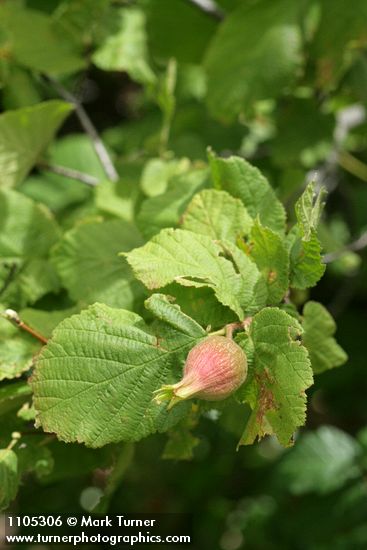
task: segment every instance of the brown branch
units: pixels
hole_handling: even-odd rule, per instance
[[[20,319],[19,314],[15,311],[11,309],[6,309],[2,314],[3,317],[12,323],[16,325],[20,329],[25,331],[37,339],[43,344],[47,344],[48,340],[42,335],[35,330],[30,327]]]
[[[91,175],[81,172],[77,170],[62,166],[58,165],[52,164],[42,161],[37,165],[41,169],[46,170],[54,173],[74,180],[79,181],[89,186],[96,187],[99,183],[99,179]]]
[[[350,251],[354,251],[355,252],[363,249],[367,247],[367,230],[357,239],[351,243],[341,250],[324,255],[323,262],[327,264],[332,262],[336,260],[345,254]]]
[[[108,179],[114,182],[118,181],[119,177],[108,152],[97,131],[91,120],[82,105],[76,97],[62,85],[59,81],[48,75],[44,75],[44,78],[51,84],[61,97],[75,106],[75,111],[83,128],[90,138],[93,144],[94,148]]]

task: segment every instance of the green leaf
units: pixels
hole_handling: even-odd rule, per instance
[[[324,201],[326,194],[326,190],[323,186],[316,194],[316,185],[314,182],[310,182],[301,196],[296,203],[295,210],[299,228],[303,238],[306,241],[310,240],[312,235],[312,231],[316,231],[318,224],[320,220],[325,203]]]
[[[236,244],[237,239],[248,234],[251,228],[252,220],[247,211],[240,200],[234,198],[225,191],[211,190],[204,190],[194,196],[191,202],[184,213],[182,227],[193,232],[208,236],[215,240],[227,240]]]
[[[94,39],[99,37],[101,30],[104,28],[108,14],[109,0],[65,0],[60,3],[56,3],[57,7],[52,14],[52,18],[55,23],[56,29],[63,33],[64,41],[71,41],[75,43],[76,48],[80,49],[85,44],[90,44],[94,42]]]
[[[0,511],[6,509],[15,497],[17,493],[19,483],[18,462],[17,456],[12,450],[2,449],[0,452]]]
[[[276,197],[275,193],[264,176],[260,172],[259,170],[240,157],[231,157],[224,159],[217,157],[212,153],[209,153],[209,160],[214,186],[218,189],[226,191],[232,196],[241,200],[250,215],[255,219],[258,215],[262,224],[278,232],[284,232],[285,228],[285,219],[286,217],[284,207]]]
[[[248,112],[254,103],[259,100],[278,97],[284,89],[294,82],[296,72],[301,60],[301,35],[298,23],[299,6],[291,0],[279,0],[275,3],[264,0],[251,4],[246,2],[226,17],[210,45],[206,55],[205,64],[208,76],[208,90],[207,101],[213,115],[230,118],[244,111]]]
[[[42,98],[38,86],[38,82],[28,70],[18,66],[11,64],[11,68],[5,85],[2,91],[3,97],[3,104],[4,110],[21,108],[36,104],[42,101]]]
[[[287,237],[287,240],[290,251],[291,272],[290,275],[290,285],[295,288],[304,289],[314,286],[324,274],[326,266],[322,263],[321,246],[316,231],[324,206],[325,189],[322,187],[317,195],[315,191],[315,183],[309,183],[304,192],[298,200],[295,206],[297,221],[297,225],[292,229]]]
[[[114,220],[104,222],[86,223],[79,225],[65,233],[58,245],[53,249],[51,260],[59,275],[63,285],[68,291],[70,296],[74,301],[89,304],[99,300],[111,306],[131,308],[135,300],[141,293],[141,287],[135,280],[126,260],[117,255],[122,250],[127,251],[141,244],[142,240],[136,228],[131,224],[122,220]]]
[[[249,255],[255,262],[259,270],[262,274],[266,282],[268,293],[267,303],[270,305],[277,305],[283,298],[288,289],[289,283],[288,273],[289,271],[289,257],[288,252],[280,236],[269,229],[260,225],[257,220],[253,226],[250,238],[249,251]]]
[[[290,251],[290,284],[291,288],[304,289],[315,286],[325,272],[326,266],[322,261],[321,249],[321,245],[316,233],[312,230],[309,240],[304,240],[301,235],[297,226],[295,226],[288,235],[287,240],[291,244]]]
[[[140,203],[143,197],[139,184],[143,165],[141,160],[137,160],[127,161],[124,157],[123,164],[123,169],[118,181],[114,182],[106,180],[95,188],[95,203],[97,208],[103,212],[130,222],[136,223],[136,215],[137,207]]]
[[[297,428],[305,423],[306,413],[306,397],[305,390],[313,384],[312,369],[306,348],[298,340],[303,331],[297,320],[278,308],[265,308],[254,316],[249,331],[249,337],[254,350],[253,362],[244,389],[243,400],[251,406],[252,413],[239,444],[252,444],[257,437],[261,438],[267,434],[275,434],[282,445],[289,446],[292,442],[293,435]]]
[[[152,0],[147,3],[148,25],[147,24],[150,47],[154,55],[159,59],[167,60],[171,58],[176,58],[179,62],[188,63],[200,62],[206,46],[216,28],[217,23],[195,6],[185,0]]]
[[[356,463],[361,450],[357,442],[348,434],[332,426],[322,426],[316,431],[303,434],[293,449],[284,455],[278,468],[278,474],[279,482],[295,495],[300,495],[312,492],[322,495],[339,489],[348,481],[360,475],[360,469]]]
[[[147,327],[139,316],[125,310],[113,309],[101,304],[96,304],[79,314],[65,320],[55,329],[52,338],[39,357],[31,383],[34,393],[34,405],[37,411],[36,423],[46,431],[56,433],[60,439],[70,442],[75,441],[83,442],[92,447],[97,447],[122,440],[138,440],[154,432],[170,429],[186,411],[186,407],[178,406],[176,411],[168,412],[165,405],[158,405],[152,401],[153,392],[179,375],[177,369],[182,363],[188,351],[199,339],[189,330],[186,316],[181,317],[185,333],[177,328],[181,323],[177,309],[173,305],[172,314],[168,314],[168,304],[163,304],[164,316],[170,317],[170,325],[160,321],[155,327],[156,333]],[[157,298],[153,299],[157,308]],[[195,334],[199,334],[199,329],[195,329]]]
[[[140,211],[137,217],[137,224],[142,233],[145,237],[149,238],[156,234],[165,227],[173,227],[177,226],[188,204],[196,192],[207,186],[208,182],[208,174],[207,170],[196,170],[183,176],[175,177],[170,181],[168,189],[165,193],[158,196],[146,199],[142,204]]]
[[[31,404],[30,402],[25,402],[22,406],[17,412],[17,417],[26,422],[30,422],[35,420],[36,412],[34,408]]]
[[[3,190],[0,190],[0,256],[4,258],[15,258],[19,257],[30,258],[38,258],[46,256],[50,248],[59,238],[59,229],[50,211],[43,206],[36,203],[22,194],[12,190]]]
[[[25,333],[18,328],[14,326],[7,320],[0,317],[0,381],[18,377],[25,371],[29,369],[33,361],[33,358],[41,348],[40,343],[33,337]]]
[[[188,171],[190,167],[190,162],[187,158],[166,160],[159,158],[152,158],[146,163],[143,170],[141,180],[141,187],[144,193],[149,197],[155,197],[165,192],[167,188],[169,181],[173,176],[182,174]]]
[[[27,304],[33,304],[40,298],[46,294],[59,291],[60,286],[60,282],[55,270],[48,260],[42,259],[31,259],[25,263],[23,268],[19,270],[16,279],[12,281],[2,295],[2,300],[10,304],[18,304],[19,307],[23,307]]]
[[[13,186],[21,182],[32,168],[55,135],[58,129],[73,108],[71,104],[57,100],[51,100],[30,107],[26,107],[13,111],[8,111],[0,116],[0,185]]]
[[[240,304],[240,297],[242,286],[241,276],[236,273],[232,263],[221,256],[221,247],[206,236],[196,234],[189,231],[177,229],[164,229],[141,248],[136,249],[125,255],[136,276],[149,289],[161,288],[170,283],[175,282],[184,286],[193,286],[198,288],[207,286],[213,289],[218,300],[229,307],[242,319],[243,315],[243,310]]]
[[[10,48],[11,54],[19,64],[34,70],[54,74],[59,74],[77,71],[85,66],[85,62],[71,41],[67,40],[54,23],[51,17],[38,11],[24,8],[14,2],[8,2],[0,7],[0,25],[10,34]]]
[[[237,315],[229,308],[221,304],[217,299],[212,288],[204,287],[200,288],[186,287],[172,283],[164,288],[167,295],[172,296],[183,311],[203,326],[208,327],[210,326],[213,330],[221,328],[226,324],[237,321]]]
[[[103,43],[93,54],[92,59],[95,65],[99,68],[106,71],[125,71],[136,81],[144,84],[151,84],[155,82],[155,76],[148,63],[145,26],[145,15],[140,9],[134,8],[122,8],[124,9],[115,10],[111,19],[111,26]]]
[[[230,258],[240,276],[241,284],[240,290],[238,294],[240,303],[244,310],[245,316],[252,316],[267,304],[268,296],[268,292],[265,279],[253,261],[238,247],[226,240],[222,245],[222,247],[227,257]]]
[[[334,336],[336,329],[335,321],[325,307],[315,301],[310,301],[305,304],[303,311],[303,327],[304,331],[302,339],[305,346],[308,350],[314,374],[318,374],[332,368],[340,366],[346,362],[348,358],[345,352],[337,343]]]
[[[168,296],[161,294],[154,294],[144,302],[147,310],[152,312],[154,316],[177,330],[194,338],[201,338],[207,335],[206,331],[194,320],[181,311],[180,307],[172,302]]]
[[[47,208],[37,204],[23,195],[13,190],[0,190],[0,280],[1,300],[9,306],[16,307],[23,307],[27,303],[32,303],[45,294],[58,289],[59,285],[59,280],[52,267],[46,259],[50,248],[59,238],[59,229],[52,215]]]
[[[346,0],[334,0],[331,12],[328,0],[320,0],[319,5],[321,9],[321,18],[311,46],[313,55],[316,61],[317,73],[317,85],[327,88],[333,87],[341,76],[350,62],[354,59],[353,53],[357,54],[366,45],[365,22],[367,18],[367,7],[364,0],[356,0],[353,4],[353,10]]]

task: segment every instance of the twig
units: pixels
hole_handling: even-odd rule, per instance
[[[219,21],[223,20],[225,15],[223,11],[211,0],[188,0],[188,2],[192,4],[198,8],[203,12],[214,18]]]
[[[327,264],[334,261],[345,254],[349,251],[358,251],[363,249],[367,247],[367,230],[356,240],[352,242],[344,248],[338,251],[327,254],[323,257],[323,262]]]
[[[42,335],[30,327],[20,319],[19,314],[15,311],[11,309],[6,309],[2,314],[3,317],[14,324],[19,328],[27,332],[31,335],[37,339],[43,344],[47,344],[48,340]]]
[[[355,157],[347,151],[340,151],[338,158],[338,162],[340,166],[350,173],[363,181],[367,182],[367,165]]]
[[[75,96],[64,87],[59,81],[48,75],[44,75],[45,79],[52,84],[52,85],[62,98],[72,103],[75,107],[75,111],[84,130],[90,137],[97,155],[106,174],[109,179],[114,182],[118,181],[119,177],[108,152],[99,135],[96,129],[82,105]]]
[[[38,164],[39,168],[40,168],[71,179],[79,181],[89,186],[96,187],[99,183],[99,179],[91,175],[81,172],[77,170],[62,166],[53,164],[50,164],[46,162],[41,162]]]

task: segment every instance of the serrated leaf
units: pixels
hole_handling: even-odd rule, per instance
[[[241,289],[239,292],[239,300],[246,316],[250,316],[256,313],[267,304],[268,296],[268,291],[265,279],[254,262],[238,247],[230,242],[224,241],[221,246],[225,252],[226,256],[230,258],[237,270],[241,280]]]
[[[183,216],[182,228],[204,235],[208,236],[215,240],[226,240],[236,244],[237,239],[249,233],[252,225],[252,220],[247,211],[240,200],[234,198],[226,192],[212,189],[210,190],[204,190],[194,196],[187,208]]]
[[[127,251],[142,243],[139,233],[133,225],[120,219],[103,222],[87,223],[79,225],[65,233],[58,245],[52,251],[51,260],[60,277],[63,285],[68,291],[71,298],[75,301],[90,304],[96,301],[100,301],[112,306],[130,308],[141,293],[140,285],[136,281],[126,261],[117,254],[123,250]]]
[[[92,57],[94,64],[99,68],[106,71],[126,71],[135,81],[145,84],[150,84],[154,83],[156,78],[148,62],[145,26],[145,16],[142,10],[135,8],[123,8],[115,11],[111,20],[111,27],[103,43],[97,48]]]
[[[161,288],[173,282],[186,286],[202,287],[207,286],[213,289],[218,300],[229,307],[242,319],[244,314],[240,302],[240,295],[242,287],[241,276],[236,273],[232,263],[221,256],[222,248],[208,237],[183,230],[177,229],[164,229],[143,246],[123,255],[125,255],[136,276],[149,289]]]
[[[291,444],[293,435],[296,429],[304,424],[306,415],[306,389],[311,386],[313,382],[312,369],[306,348],[297,340],[302,333],[302,328],[298,321],[283,311],[277,308],[265,308],[254,316],[250,327],[249,334],[253,347],[253,364],[244,388],[243,400],[251,406],[252,413],[239,444],[252,444],[257,437],[261,438],[267,434],[275,434],[281,444],[286,446]]]
[[[187,409],[187,404],[178,405],[175,411],[167,412],[165,404],[159,405],[152,401],[153,392],[179,375],[177,371],[190,348],[194,346],[198,339],[160,321],[155,328],[156,333],[147,327],[139,316],[125,310],[113,309],[101,304],[96,304],[79,314],[65,320],[55,329],[52,338],[39,357],[31,383],[34,393],[34,405],[37,411],[37,424],[47,432],[55,432],[60,439],[70,442],[75,441],[83,442],[92,447],[99,447],[111,442],[138,440],[154,432],[167,430],[178,421]],[[177,326],[177,309],[173,305]],[[186,317],[183,325],[188,326]]]
[[[60,126],[73,109],[72,105],[63,101],[51,100],[30,107],[26,107],[0,115],[0,185],[13,186],[21,182],[32,168],[52,139]]]
[[[208,170],[196,170],[192,172],[175,178],[171,180],[167,191],[163,194],[156,197],[149,198],[143,201],[140,211],[137,217],[137,224],[142,233],[145,237],[149,238],[156,234],[162,229],[166,227],[174,227],[178,225],[181,217],[194,194],[208,185]]]
[[[210,326],[214,331],[214,328],[221,328],[226,324],[237,321],[237,315],[229,308],[220,303],[215,296],[213,289],[208,287],[197,288],[193,287],[185,287],[173,283],[165,287],[165,291],[167,295],[172,296],[183,311],[203,326],[207,327]]]
[[[317,228],[324,206],[325,189],[321,188],[318,194],[315,191],[315,184],[310,182],[296,204],[295,209],[297,220],[297,225],[293,227],[287,237],[287,242],[290,252],[290,286],[294,288],[305,289],[314,286],[324,274],[326,266],[322,263],[321,249],[321,245],[317,235]]]
[[[282,300],[289,286],[289,257],[288,252],[280,236],[269,229],[260,225],[257,221],[252,228],[249,245],[249,256],[253,259],[264,278],[266,283],[268,293],[267,302],[268,305],[276,305]]]
[[[303,342],[309,353],[314,374],[318,374],[332,368],[340,366],[346,362],[348,358],[343,349],[339,346],[334,337],[336,329],[336,323],[325,307],[315,301],[310,301],[305,304],[303,311],[303,324],[304,332],[302,338]]]
[[[303,240],[296,225],[289,234],[287,240],[292,243],[290,250],[290,284],[291,288],[304,289],[315,286],[325,272],[326,266],[322,261],[321,249],[321,245],[316,233],[312,230],[309,240]]]
[[[298,225],[304,241],[310,240],[313,231],[316,231],[319,222],[321,217],[325,202],[324,201],[326,194],[326,190],[323,186],[316,194],[316,185],[314,182],[310,182],[301,196],[297,201],[295,206],[295,210],[298,222]]]
[[[294,81],[296,72],[301,60],[301,35],[298,23],[299,6],[291,0],[279,0],[275,3],[263,1],[250,4],[246,1],[226,17],[210,45],[206,55],[205,66],[208,76],[208,92],[207,99],[209,107],[213,114],[231,119],[242,112],[248,112],[256,101],[264,99],[278,97],[284,89]]]
[[[0,452],[0,511],[6,509],[15,497],[17,493],[19,483],[18,462],[16,454],[12,450],[2,449]]]
[[[277,198],[274,191],[259,170],[240,157],[233,156],[225,159],[217,157],[212,153],[209,153],[209,160],[214,186],[218,189],[226,191],[232,196],[241,200],[252,218],[259,216],[261,224],[275,231],[283,233],[285,229],[285,221],[286,217],[284,207]]]
[[[360,475],[360,469],[357,462],[361,449],[356,441],[348,434],[332,426],[322,426],[316,431],[303,434],[293,449],[284,455],[278,468],[278,479],[292,494],[299,495],[310,493],[325,494],[336,490],[343,486],[347,481]]]
[[[201,338],[207,335],[206,331],[195,321],[187,315],[181,311],[180,307],[172,302],[166,295],[160,294],[154,294],[144,302],[147,310],[152,312],[154,316],[169,325],[181,332],[193,338]]]

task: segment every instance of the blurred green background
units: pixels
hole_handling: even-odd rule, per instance
[[[239,426],[236,406],[223,412],[209,411],[193,435],[200,440],[190,461],[161,459],[166,440],[165,435],[153,436],[135,446],[121,445],[93,451],[80,446],[52,441],[32,472],[24,477],[18,497],[10,509],[15,513],[78,512],[90,509],[105,489],[112,455],[120,459],[121,477],[113,486],[109,499],[109,511],[192,513],[195,548],[229,550],[250,549],[330,550],[367,548],[367,378],[366,374],[367,280],[366,254],[367,244],[367,2],[339,0],[218,0],[216,4],[183,0],[108,1],[104,0],[16,0],[0,2],[0,58],[1,104],[3,111],[32,105],[59,95],[45,75],[56,78],[82,102],[113,156],[121,178],[114,188],[94,192],[85,186],[37,168],[17,187],[22,193],[49,206],[64,229],[69,228],[78,220],[97,215],[114,218],[116,206],[126,209],[126,219],[143,200],[163,192],[174,175],[205,162],[208,145],[221,155],[239,154],[264,171],[292,217],[293,206],[308,180],[326,185],[329,195],[320,233],[328,267],[320,284],[307,297],[298,291],[292,297],[300,306],[308,297],[322,302],[334,316],[338,326],[337,339],[350,358],[345,366],[319,375],[309,393],[308,424],[296,436],[296,446],[285,451],[272,437],[235,451],[243,426]],[[74,115],[68,119],[48,153],[49,161],[100,176],[100,166]],[[45,311],[73,306],[63,290],[40,298],[31,307]],[[2,416],[0,436],[4,441],[15,428],[13,415]]]

